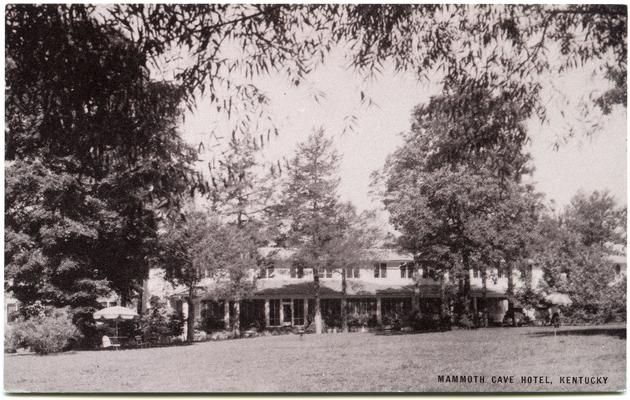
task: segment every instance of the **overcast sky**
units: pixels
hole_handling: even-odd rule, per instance
[[[296,143],[303,140],[314,129],[321,127],[334,137],[338,151],[342,154],[340,194],[343,199],[352,201],[359,209],[381,207],[378,203],[368,195],[370,174],[383,166],[386,156],[402,143],[399,133],[409,130],[411,111],[415,105],[425,102],[438,91],[438,84],[418,83],[413,75],[397,75],[389,68],[375,81],[366,85],[355,73],[345,68],[341,58],[333,56],[329,62],[310,76],[307,84],[297,87],[289,85],[284,77],[262,78],[258,83],[270,97],[274,120],[280,130],[280,135],[266,148],[264,156],[269,159],[292,156]],[[550,122],[542,126],[533,119],[528,125],[532,142],[529,147],[535,168],[533,179],[538,189],[561,206],[565,205],[577,191],[609,190],[620,204],[626,204],[626,109],[619,107],[609,116],[595,116],[587,121],[582,121],[585,112],[579,110],[579,99],[594,92],[602,90],[610,83],[592,75],[592,69],[586,68],[568,76],[551,78],[546,91],[554,95],[549,104]],[[207,102],[201,101],[197,111],[187,114],[183,129],[185,138],[196,145],[207,138],[210,131],[221,129]],[[556,151],[553,145],[568,132],[569,125],[577,130],[576,135]],[[594,135],[586,136],[582,127],[594,121],[601,123],[602,129]],[[378,104],[369,108],[360,105],[360,90],[364,90]],[[355,131],[343,133],[349,115],[357,115]],[[323,91],[327,97],[318,103],[313,98],[314,91]]]

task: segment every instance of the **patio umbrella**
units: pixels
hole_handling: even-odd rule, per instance
[[[118,320],[131,320],[135,318],[139,317],[136,311],[129,309],[125,307],[117,306],[112,306],[100,310],[94,313],[93,316],[94,320],[115,320],[116,337],[118,337]]]
[[[545,300],[550,303],[556,305],[558,305],[567,306],[572,304],[572,302],[568,295],[560,293],[552,293],[546,296],[545,295]]]

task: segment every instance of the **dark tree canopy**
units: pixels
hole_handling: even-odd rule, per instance
[[[146,275],[153,252],[160,211],[176,210],[191,186],[201,187],[191,166],[197,154],[180,139],[177,129],[181,115],[182,90],[169,83],[151,81],[146,65],[146,57],[135,44],[114,29],[97,21],[88,6],[52,6],[12,5],[7,7],[6,22],[6,128],[5,239],[9,250],[5,252],[5,271],[12,290],[20,301],[27,303],[39,298],[57,305],[93,305],[98,295],[111,289],[129,299]]]

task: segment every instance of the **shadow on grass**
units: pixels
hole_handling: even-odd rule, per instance
[[[449,330],[425,330],[411,331],[389,330],[378,330],[371,333],[377,336],[389,336],[412,335],[427,334],[434,333],[446,332]]]
[[[626,328],[624,327],[585,327],[583,328],[574,329],[562,328],[558,329],[555,334],[558,336],[587,336],[602,335],[616,337],[620,339],[626,339]],[[554,330],[544,330],[546,331],[528,333],[528,336],[539,337],[543,337],[554,336]]]

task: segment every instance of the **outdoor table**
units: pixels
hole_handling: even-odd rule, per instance
[[[112,342],[112,344],[117,344],[121,347],[122,347],[124,340],[127,339],[127,336],[111,336],[110,338]]]

